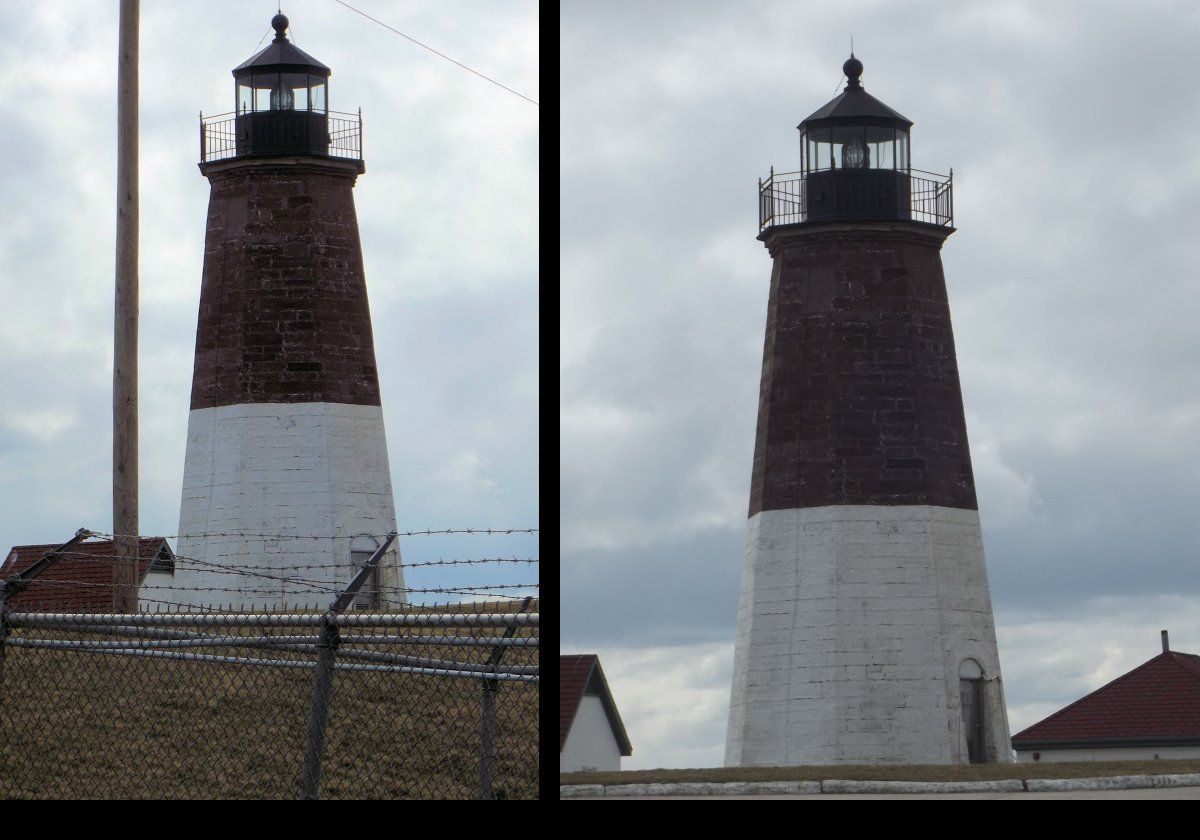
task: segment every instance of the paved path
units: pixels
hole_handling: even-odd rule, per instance
[[[793,800],[843,800],[878,799],[901,800],[942,799],[1032,800],[1040,799],[1104,800],[1121,799],[1173,799],[1200,800],[1200,787],[1180,788],[1154,788],[1102,791],[979,793],[936,794],[821,794],[805,795],[687,796],[588,797],[593,800],[698,799]]]

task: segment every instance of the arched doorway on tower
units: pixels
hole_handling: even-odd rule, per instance
[[[984,673],[980,664],[974,659],[969,658],[960,663],[959,670],[962,722],[968,763],[981,763],[986,762],[984,734]]]
[[[355,609],[378,609],[381,605],[381,566],[384,561],[382,557],[370,576],[360,589],[351,605]],[[380,543],[374,537],[367,535],[362,535],[352,538],[350,547],[351,579],[353,578],[377,549]]]

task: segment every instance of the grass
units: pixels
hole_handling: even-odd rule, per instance
[[[1014,779],[1070,778],[1154,774],[1200,773],[1200,760],[1182,760],[954,765],[870,765],[716,768],[636,770],[612,772],[581,772],[560,774],[560,784],[616,784],[685,782],[812,781],[835,779],[867,781],[976,781]]]
[[[314,676],[311,668],[287,668],[157,659],[7,646],[0,692],[0,798],[297,798]],[[476,679],[340,670],[335,672],[322,767],[320,798],[477,798],[483,685]],[[535,798],[538,794],[538,684],[503,682],[497,696],[495,793],[498,798]],[[490,648],[417,645],[374,647],[388,652],[473,662],[485,661]],[[297,654],[220,647],[199,652],[279,659],[297,658]],[[14,638],[106,638],[80,632],[13,630]],[[505,663],[537,664],[537,648],[509,648]],[[456,632],[441,628],[407,632],[439,635]],[[473,634],[500,632],[475,629]]]

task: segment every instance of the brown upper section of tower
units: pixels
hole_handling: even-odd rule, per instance
[[[766,234],[775,264],[771,283],[749,512],[831,505],[934,505],[975,510],[977,506],[945,284],[939,251],[946,232],[918,224],[874,224],[792,228]]]
[[[191,405],[193,409],[240,403],[285,402],[325,402],[376,405],[381,404],[360,243],[352,193],[357,171],[351,162],[299,158],[225,162],[209,166],[211,187]]]

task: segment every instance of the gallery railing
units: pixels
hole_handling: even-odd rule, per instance
[[[200,134],[201,162],[208,162],[241,156],[260,155],[313,154],[362,161],[362,110],[356,113],[333,112],[275,111],[238,113],[232,112],[206,117],[200,114]]]
[[[771,173],[767,179],[759,182],[759,232],[773,226],[815,222],[878,220],[904,220],[953,228],[952,172],[948,175],[912,170],[867,169],[863,170],[833,169],[814,172]]]

